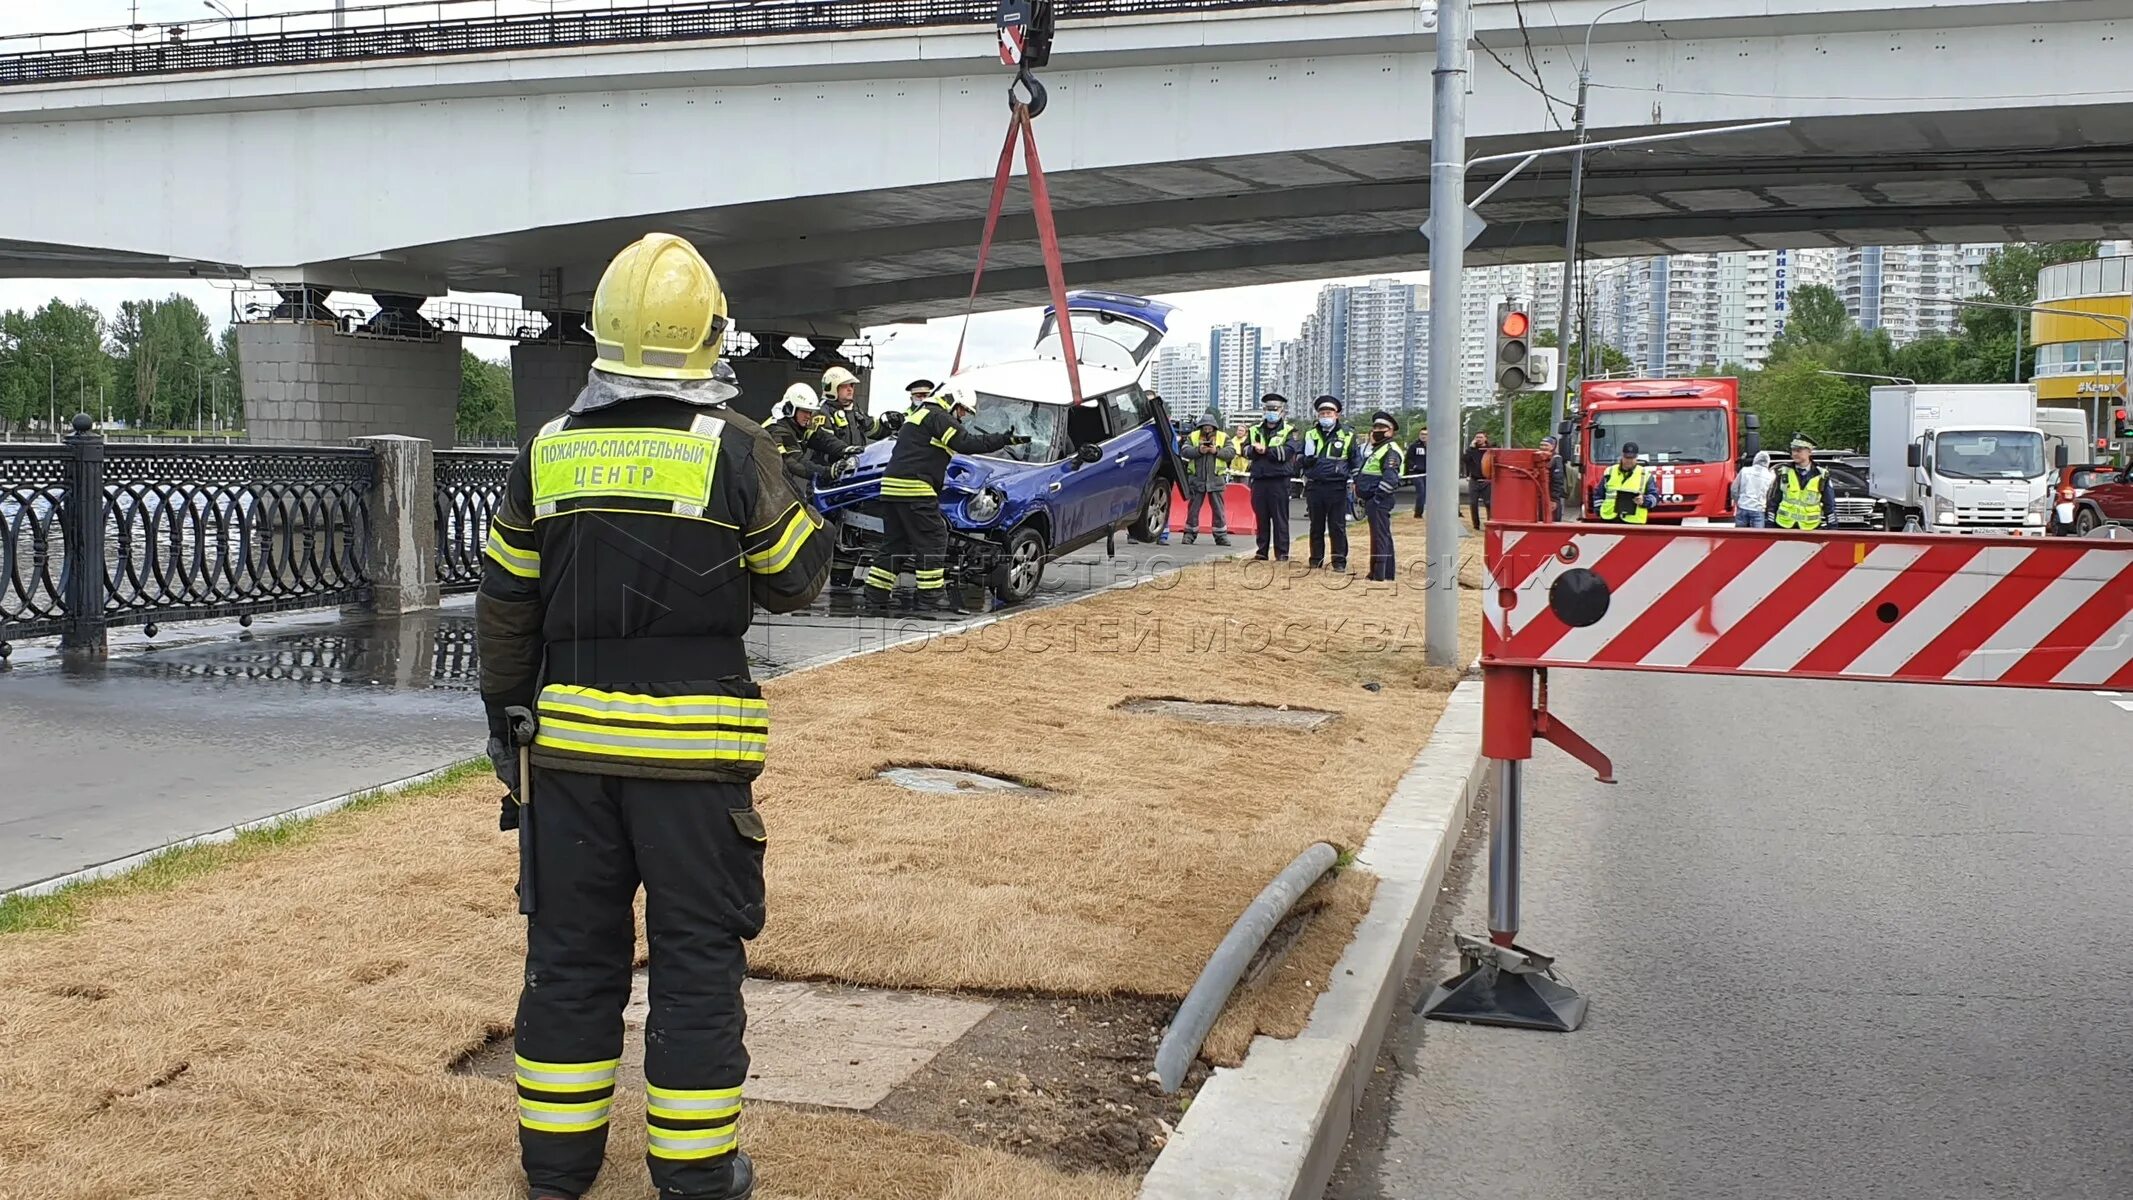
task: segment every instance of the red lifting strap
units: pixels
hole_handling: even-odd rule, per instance
[[[959,371],[971,315],[1002,212],[1018,139],[1027,165],[1033,211],[1070,386],[1072,403],[1081,404],[1083,397],[1071,324],[1068,314],[1061,253],[1049,193],[1038,154],[1032,118],[1026,104],[1016,103],[999,157],[964,320],[950,373],[951,377]]]

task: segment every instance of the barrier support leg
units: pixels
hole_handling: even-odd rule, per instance
[[[1459,934],[1454,938],[1461,955],[1461,971],[1435,988],[1416,1010],[1438,1020],[1568,1032],[1581,1026],[1588,1005],[1585,998],[1553,976],[1553,958],[1515,944],[1519,915],[1525,760],[1530,759],[1536,723],[1535,673],[1531,668],[1484,667],[1484,753],[1493,763],[1489,860],[1489,936],[1485,939]]]

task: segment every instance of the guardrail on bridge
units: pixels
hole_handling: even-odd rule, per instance
[[[840,33],[948,26],[992,26],[998,14],[997,0],[725,0],[508,14],[491,0],[429,0],[345,9],[157,23],[146,27],[126,26],[0,38],[0,86],[162,74],[429,56],[807,33]],[[1066,21],[1319,3],[1325,0],[1077,0],[1061,15]],[[472,15],[440,18],[447,9]]]

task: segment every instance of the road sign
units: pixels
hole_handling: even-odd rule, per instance
[[[1590,525],[1490,526],[1487,539],[1492,586],[1485,598],[1484,666],[1583,667],[1857,680],[2061,688],[2133,687],[2133,555],[2127,547],[2062,539],[1702,530]]]

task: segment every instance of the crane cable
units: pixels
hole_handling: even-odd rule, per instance
[[[1083,401],[1078,358],[1068,311],[1061,250],[1050,197],[1037,146],[1033,120],[1046,108],[1047,94],[1032,69],[1048,61],[1052,24],[1050,0],[1003,0],[999,25],[1002,61],[1017,66],[1017,74],[1008,89],[1010,120],[995,171],[986,218],[961,331],[950,373],[951,377],[960,370],[970,319],[1002,214],[1018,143],[1026,166],[1032,207],[1073,405]]]

